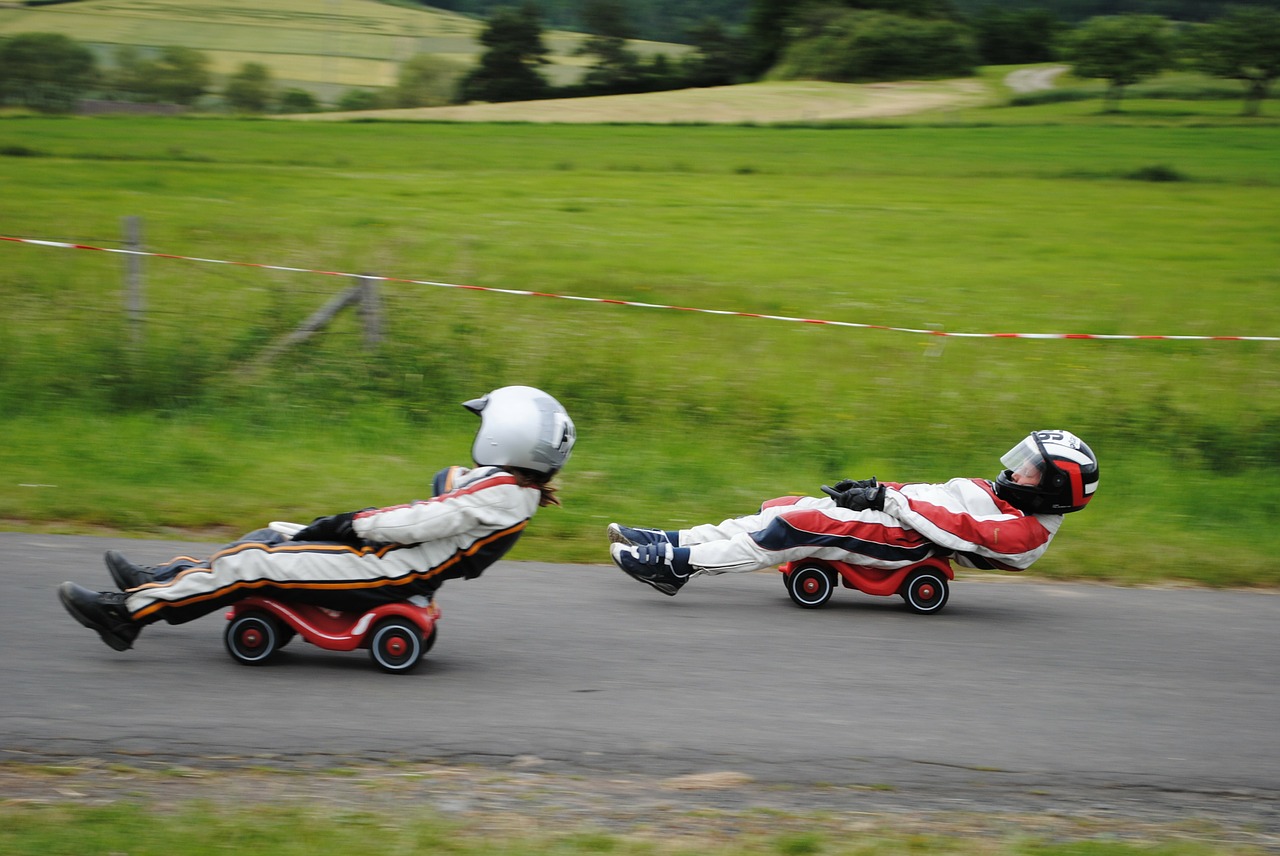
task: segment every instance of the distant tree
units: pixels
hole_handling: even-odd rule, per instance
[[[636,34],[626,6],[621,0],[584,0],[581,13],[582,19],[582,26],[585,32],[592,35],[622,39],[633,39]]]
[[[486,48],[477,66],[460,81],[458,92],[461,101],[505,101],[526,100],[544,97],[549,93],[549,85],[538,69],[549,62],[547,58],[548,50],[542,39],[542,28],[538,7],[529,2],[518,9],[504,8],[497,10],[489,19],[480,37],[481,44]]]
[[[335,106],[339,111],[358,111],[379,109],[385,106],[382,96],[378,93],[370,90],[356,88],[348,90],[342,94]]]
[[[291,114],[316,112],[320,109],[320,105],[314,94],[308,90],[296,87],[287,89],[280,93],[277,100],[277,112]]]
[[[847,21],[846,15],[853,11],[876,12],[900,18],[959,22],[960,15],[950,0],[809,0],[803,3],[792,0],[752,0],[747,18],[747,44],[751,53],[750,70],[756,76],[763,75],[780,62],[787,51],[808,28],[807,24],[816,18]],[[953,31],[943,42],[952,42],[961,32]],[[925,30],[935,39],[943,30]],[[815,33],[808,32],[805,38],[814,39]],[[951,60],[944,60],[938,64],[948,64]]]
[[[1173,57],[1171,37],[1166,19],[1158,16],[1131,14],[1091,18],[1069,34],[1064,45],[1064,55],[1072,65],[1074,74],[1080,77],[1105,79],[1109,83],[1105,97],[1105,111],[1118,111],[1125,87],[1157,74],[1169,66]]]
[[[1241,80],[1245,85],[1244,115],[1258,115],[1271,85],[1280,74],[1280,11],[1255,7],[1241,7],[1233,10],[1215,22],[1201,27],[1189,37],[1190,51],[1197,66],[1207,73],[1218,77]]]
[[[117,47],[113,55],[113,67],[103,75],[105,87],[115,93],[126,95],[136,95],[145,91],[148,85],[146,78],[146,58],[138,47],[131,45],[123,45]]]
[[[718,19],[708,18],[689,30],[688,39],[697,50],[682,61],[682,75],[685,85],[700,87],[727,85],[744,81],[752,76],[752,54],[747,40],[730,32]]]
[[[976,49],[968,29],[951,20],[911,18],[877,11],[846,10],[829,7],[813,7],[797,19],[793,37],[778,67],[780,76],[851,82],[966,76],[972,74],[977,61]]]
[[[959,14],[950,0],[835,0],[846,8],[886,12],[906,17],[929,19],[941,18],[950,19],[957,19]]]
[[[0,42],[0,102],[15,103],[45,112],[69,112],[77,99],[93,87],[99,78],[95,58],[87,47],[61,33],[21,33]]]
[[[164,101],[187,105],[192,104],[208,91],[212,79],[208,69],[210,62],[208,55],[190,48],[178,46],[167,46],[161,50],[159,58],[151,64],[152,90]]]
[[[230,77],[223,91],[223,96],[229,106],[235,111],[247,113],[260,113],[266,111],[272,100],[274,86],[269,69],[264,64],[247,62],[242,64],[237,72]]]
[[[775,65],[781,57],[787,43],[787,25],[796,8],[794,0],[752,0],[748,18],[748,36],[751,54],[750,69],[754,75],[762,75]]]
[[[628,48],[625,39],[602,36],[590,36],[575,51],[575,55],[592,57],[592,61],[582,79],[581,88],[592,94],[613,94],[640,91],[642,77],[641,60],[638,54]]]
[[[1040,8],[1011,9],[988,5],[970,22],[975,35],[981,63],[994,65],[1045,62],[1054,58],[1054,45],[1062,25],[1052,13]]]
[[[411,57],[399,66],[396,85],[391,94],[391,98],[396,107],[408,108],[445,105],[450,102],[464,69],[457,64],[437,55],[419,54]]]
[[[619,0],[586,0],[582,7],[583,26],[589,35],[575,51],[575,55],[594,58],[583,77],[579,90],[589,94],[613,94],[643,91],[654,87],[640,56],[628,47],[627,41],[634,32],[626,9]]]

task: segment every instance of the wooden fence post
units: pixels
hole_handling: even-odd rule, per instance
[[[380,344],[382,336],[382,316],[380,295],[377,278],[367,275],[361,277],[361,298],[359,310],[363,322],[365,350],[369,351],[374,350]]]
[[[122,219],[125,248],[135,252],[125,255],[125,287],[124,302],[129,323],[132,343],[136,346],[142,345],[145,317],[145,299],[142,278],[142,256],[138,254],[142,249],[142,231],[141,218],[136,216],[127,216]]]

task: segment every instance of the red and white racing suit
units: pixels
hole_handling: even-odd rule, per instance
[[[475,577],[509,550],[539,507],[540,491],[534,486],[521,486],[514,475],[498,467],[450,468],[443,480],[443,492],[432,499],[359,512],[352,523],[363,545],[322,542],[295,542],[272,529],[257,530],[203,560],[182,556],[157,569],[157,581],[132,590],[125,604],[134,620],[185,623],[250,595],[258,594],[350,611],[363,611],[389,601],[402,601],[416,595],[430,596],[445,579]]]
[[[829,497],[784,497],[766,501],[758,513],[679,531],[679,546],[690,548],[690,567],[706,574],[760,570],[790,561],[813,557],[890,570],[910,565],[932,556],[949,557],[961,566],[987,569],[1024,570],[1043,554],[1062,523],[1062,515],[1033,515],[1021,511],[996,496],[991,481],[957,478],[942,484],[914,483],[886,483],[884,511],[842,509]]]

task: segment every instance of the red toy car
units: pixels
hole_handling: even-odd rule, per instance
[[[903,568],[889,571],[832,560],[811,558],[800,561],[786,563],[780,566],[789,596],[799,606],[812,609],[823,606],[831,597],[838,584],[876,596],[900,595],[910,610],[923,614],[937,613],[945,606],[949,595],[949,582],[954,579],[954,571],[946,558],[930,558]]]
[[[323,649],[341,651],[367,648],[374,663],[387,672],[404,673],[413,669],[435,642],[440,611],[434,602],[402,602],[386,604],[364,613],[346,612],[255,596],[236,602],[226,614],[229,623],[224,634],[227,650],[236,661],[246,665],[263,665],[298,633],[305,640]]]

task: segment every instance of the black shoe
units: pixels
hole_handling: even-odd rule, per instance
[[[134,564],[119,552],[112,550],[105,552],[104,561],[117,587],[122,591],[132,589],[153,581],[155,575],[152,569]]]
[[[72,582],[64,582],[59,588],[59,599],[70,614],[82,625],[96,631],[107,645],[118,651],[129,650],[140,632],[141,625],[131,620],[125,604],[126,595],[119,592],[96,592]]]
[[[689,576],[677,573],[660,549],[651,546],[631,547],[615,542],[611,547],[611,556],[620,569],[636,580],[646,583],[666,595],[675,596],[679,590],[688,580]]]

